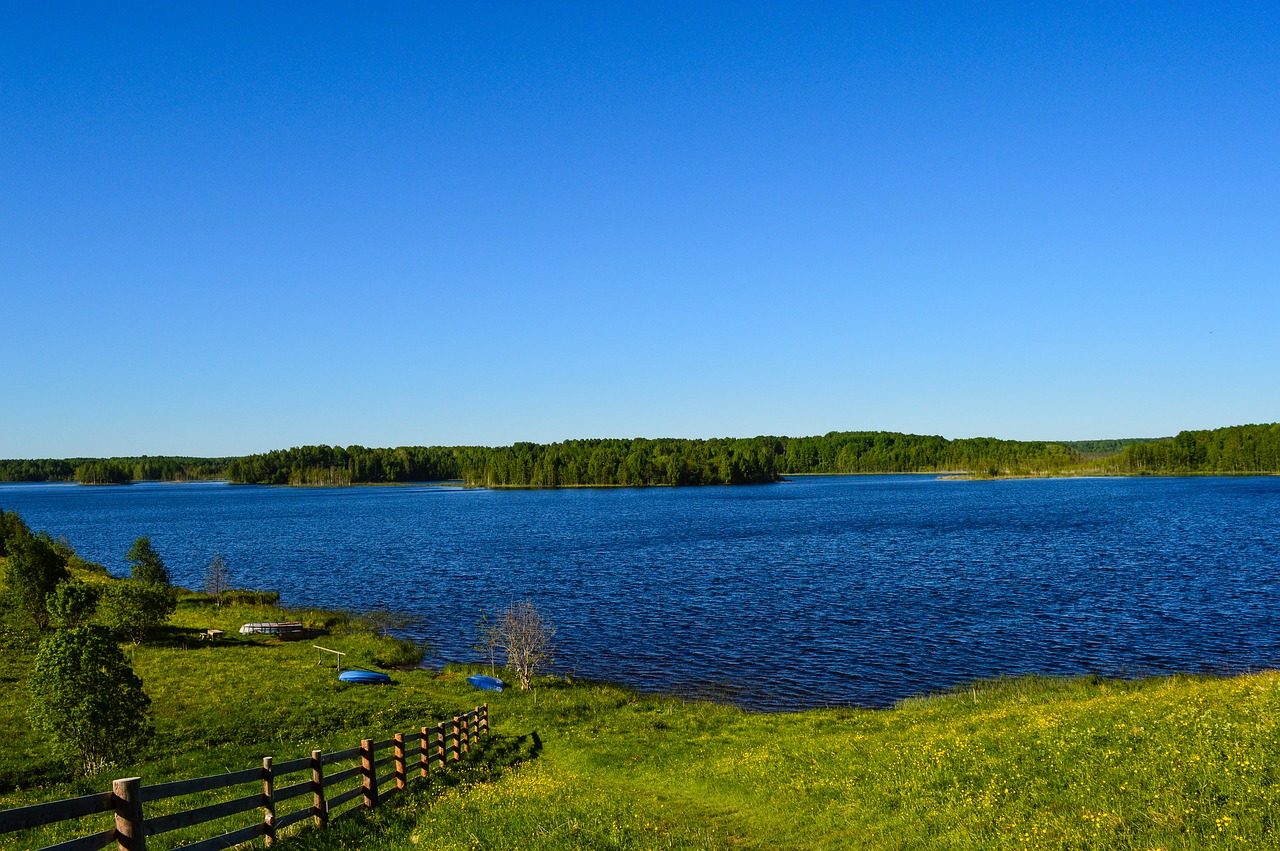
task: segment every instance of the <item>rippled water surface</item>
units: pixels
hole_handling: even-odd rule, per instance
[[[829,704],[879,705],[983,677],[1018,673],[1135,675],[1181,671],[1236,671],[1280,665],[1280,478],[1102,479],[950,482],[915,476],[805,478],[774,486],[500,492],[412,486],[313,490],[202,484],[87,488],[70,485],[0,485],[0,507],[19,510],[32,527],[68,537],[82,554],[124,574],[123,554],[134,536],[150,534],[178,583],[198,587],[201,568],[220,550],[239,585],[279,589],[287,604],[338,607],[386,606],[423,615],[418,635],[432,639],[446,660],[470,659],[471,628],[481,610],[530,596],[558,627],[561,670],[648,688],[712,694],[757,708],[799,708]]]

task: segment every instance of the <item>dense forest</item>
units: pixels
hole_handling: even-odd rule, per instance
[[[1280,423],[1183,432],[1172,438],[1054,442],[1000,440],[991,438],[956,439],[885,432],[835,432],[813,437],[771,437],[708,439],[588,439],[549,444],[519,443],[503,447],[422,447],[304,446],[235,458],[141,457],[128,458],[0,461],[0,481],[76,481],[86,484],[224,479],[234,483],[318,486],[453,480],[485,487],[537,487],[683,485],[768,483],[787,475],[927,472],[969,474],[984,477],[1033,475],[1096,474],[1142,475],[1280,473]]]
[[[1158,475],[1192,473],[1209,474],[1280,473],[1280,423],[1272,424],[1235,426],[1211,430],[1185,431],[1169,439],[1130,444],[1103,462],[1104,471],[1132,475]]]
[[[76,481],[86,484],[119,484],[134,481],[185,481],[225,479],[229,459],[162,456],[140,456],[134,457],[50,459],[22,459],[0,460],[0,481],[17,482]]]

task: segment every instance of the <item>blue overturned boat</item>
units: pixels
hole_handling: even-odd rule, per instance
[[[478,674],[467,677],[466,681],[474,687],[479,689],[499,692],[503,691],[505,683],[500,679],[482,674]]]
[[[364,684],[388,684],[392,682],[390,676],[385,673],[356,669],[341,672],[338,676],[339,680],[344,682]]]

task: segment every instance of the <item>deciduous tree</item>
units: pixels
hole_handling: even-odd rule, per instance
[[[11,606],[24,615],[40,630],[47,628],[50,622],[47,600],[59,583],[69,578],[65,563],[47,534],[32,534],[28,532],[10,536],[7,540],[8,555],[4,567],[5,582]]]
[[[47,599],[47,609],[53,624],[60,628],[73,628],[85,625],[93,616],[96,610],[99,596],[99,587],[72,578],[60,582],[53,593]]]
[[[230,588],[230,571],[220,553],[215,553],[209,565],[205,568],[203,586],[205,591],[213,597],[216,605],[220,607],[223,600],[223,596]]]
[[[167,585],[171,584],[166,566],[157,551],[152,546],[150,537],[145,536],[136,538],[126,554],[126,560],[130,562],[132,566],[131,575],[133,579],[148,583]]]
[[[176,609],[176,598],[170,586],[136,580],[121,580],[107,584],[98,605],[99,615],[105,625],[118,635],[139,644],[165,622]]]
[[[509,606],[500,613],[493,625],[495,645],[503,650],[506,658],[506,666],[514,672],[523,690],[527,690],[538,670],[554,662],[554,647],[555,628],[540,615],[532,601],[527,599]]]
[[[55,742],[77,753],[85,774],[96,773],[112,763],[131,758],[151,737],[150,702],[139,679],[128,664],[113,637],[101,627],[82,627],[55,632],[43,641],[36,657],[30,684],[32,701],[29,714],[33,726],[48,733]]]

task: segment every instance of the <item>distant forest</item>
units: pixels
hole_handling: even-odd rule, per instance
[[[1183,432],[1172,438],[1052,442],[999,440],[990,438],[955,439],[884,432],[835,432],[822,436],[695,440],[679,439],[590,439],[547,444],[521,443],[503,447],[408,447],[388,448],[305,446],[234,458],[152,457],[0,461],[0,481],[77,481],[84,484],[112,484],[139,481],[228,480],[232,483],[319,486],[456,480],[473,486],[550,488],[581,486],[628,486],[768,483],[792,474],[949,473],[987,477],[1079,474],[1148,475],[1280,473],[1280,423]]]

